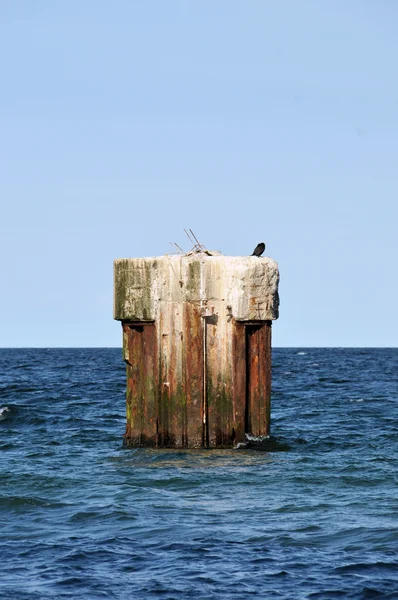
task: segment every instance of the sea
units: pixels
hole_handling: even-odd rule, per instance
[[[122,449],[125,422],[125,369],[120,348],[66,349],[0,349],[0,598],[7,600],[75,599],[200,599],[207,600],[254,599],[333,599],[398,598],[398,349],[278,348],[273,349],[272,442],[268,447],[213,450]]]

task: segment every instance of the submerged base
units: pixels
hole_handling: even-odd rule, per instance
[[[240,446],[233,439],[229,440],[225,440],[221,443],[207,444],[202,441],[194,443],[178,443],[176,439],[170,439],[157,443],[152,439],[146,439],[132,438],[124,434],[123,439],[123,448],[127,449],[132,448],[141,448],[178,449],[231,449]],[[244,444],[242,441],[240,444]]]
[[[266,451],[264,452],[277,450],[281,451],[290,449],[290,445],[279,437],[275,437],[270,435],[256,437],[249,434],[245,434],[245,441],[237,443],[232,442],[228,445],[222,445],[210,447],[206,446],[191,447],[187,446],[184,447],[175,445],[161,446],[152,445],[145,443],[139,443],[139,441],[130,439],[125,435],[123,438],[123,448],[125,449],[140,448],[138,447],[145,448],[150,447],[160,449],[191,450],[220,449],[251,450]],[[297,440],[301,443],[306,443],[302,440]]]

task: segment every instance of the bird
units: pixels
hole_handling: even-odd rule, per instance
[[[265,243],[262,242],[258,244],[254,250],[252,255],[250,256],[256,256],[260,257],[263,253],[265,249]]]

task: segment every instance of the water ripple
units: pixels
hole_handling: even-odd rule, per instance
[[[265,598],[269,599],[397,598],[398,583],[397,474],[397,349],[276,349],[273,353],[273,437],[264,448],[220,451],[123,450],[125,370],[119,349],[0,350],[0,493],[1,559],[0,598],[6,600],[126,598],[201,599]]]

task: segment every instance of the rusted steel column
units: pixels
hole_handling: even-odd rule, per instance
[[[124,437],[124,445],[129,446],[157,446],[157,372],[156,329],[154,323],[123,323],[124,343],[124,359],[126,363],[127,379],[126,409],[127,417],[126,431]]]
[[[206,346],[204,350],[206,363],[206,387],[208,434],[208,447],[213,448],[233,447],[236,436],[236,429],[237,425],[234,418],[233,369],[233,363],[234,357],[230,355],[229,350],[228,338],[230,334],[230,327],[226,327],[226,322],[222,323],[218,315],[205,317],[206,335]]]
[[[246,328],[244,323],[233,320],[233,353],[232,362],[233,372],[232,391],[235,426],[235,444],[244,442],[245,438],[245,422],[246,400]]]
[[[263,323],[250,324],[246,326],[246,392],[247,403],[246,407],[245,428],[247,433],[256,436],[264,436],[269,435],[270,429],[270,404],[271,382],[271,321]]]
[[[185,373],[183,367],[183,342],[182,319],[182,307],[176,303],[169,303],[161,313],[159,318],[160,336],[160,399],[158,433],[158,442],[160,446],[180,448],[187,447],[187,415],[186,396],[184,386]]]
[[[186,446],[192,448],[205,447],[204,397],[204,360],[203,337],[203,321],[199,308],[191,303],[184,303],[183,350],[185,373],[186,420]]]
[[[265,435],[270,435],[271,427],[271,400],[272,378],[272,321],[268,320],[266,323],[264,328],[265,338],[265,342],[264,342],[266,351],[265,364],[266,368],[265,383],[265,414],[266,422],[267,426],[265,431]]]

